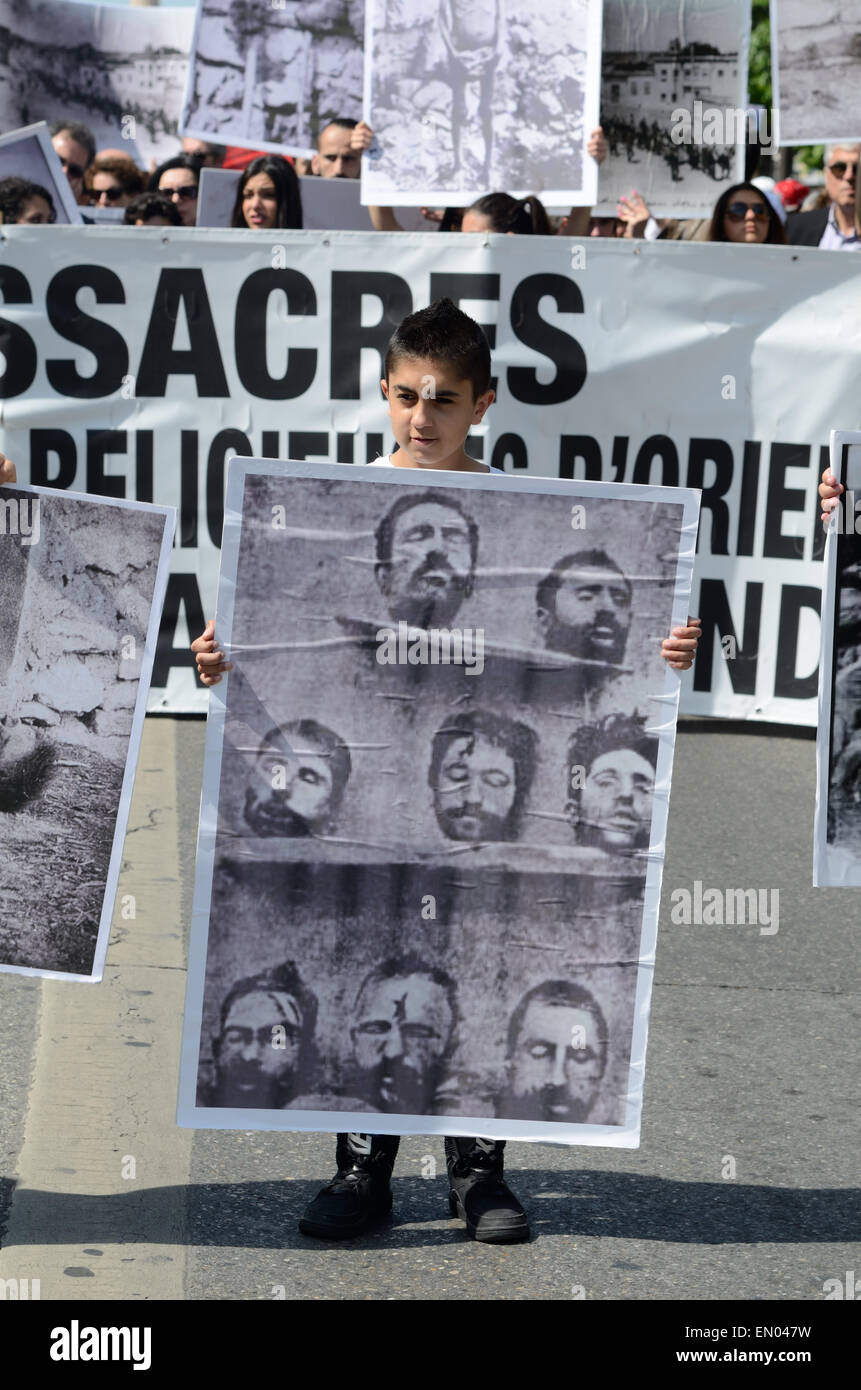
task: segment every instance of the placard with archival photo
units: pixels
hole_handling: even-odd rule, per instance
[[[146,7],[61,0],[0,0],[0,129],[29,125],[35,120],[81,122],[92,130],[98,148],[114,147],[119,143],[144,168],[177,152],[177,125],[186,78],[193,17],[188,8]]]
[[[148,690],[166,587],[175,522],[175,509],[41,488],[17,486],[0,488],[0,834],[3,868],[0,878],[0,972],[98,981],[103,971]]]
[[[750,0],[630,0],[605,0],[601,86],[601,122],[610,152],[599,170],[596,214],[615,216],[618,200],[636,190],[656,217],[709,217],[724,187],[744,177],[744,143],[748,137],[747,100],[747,63],[750,29]]]
[[[57,224],[82,224],[82,216],[60,162],[51,142],[47,123],[42,122],[0,135],[0,179],[14,176],[26,179],[45,188],[52,198]]]
[[[366,0],[364,113],[376,136],[376,145],[363,160],[362,201],[368,204],[466,204],[496,188],[519,197],[537,193],[546,204],[593,204],[596,192],[596,164],[585,155],[589,135],[598,122],[601,51],[601,0],[564,0],[555,6],[529,0],[512,7],[503,0]]]
[[[210,0],[200,0],[197,9],[180,129],[183,135],[278,153],[311,157],[322,129],[335,117],[360,118],[362,99],[362,44],[363,0]]]
[[[363,469],[361,480],[335,465],[231,461],[216,629],[236,668],[211,704],[179,1122],[266,1128],[327,1128],[356,1100],[354,1039],[330,1034],[349,1009],[371,1007],[366,996],[346,998],[367,975],[375,1012],[396,1003],[394,978],[420,1035],[428,990],[442,1009],[445,964],[457,958],[457,999],[423,1112],[410,1109],[413,1060],[397,1085],[389,1078],[380,1125],[392,1132],[471,1132],[469,1117],[482,1117],[487,1135],[553,1136],[577,1142],[635,1142],[678,687],[659,657],[660,638],[686,616],[697,511],[696,494],[683,490],[453,473],[433,482],[414,470]],[[538,1067],[532,1077],[544,1100],[510,1101],[511,1021],[522,998],[529,1024],[557,1025],[565,1010],[592,1015],[575,1021],[599,1075],[587,1112],[563,1100]],[[238,1066],[255,1104],[239,1105],[219,1037],[277,999],[290,1016],[311,1018],[286,984],[313,994],[313,1063],[290,1081],[290,1107],[266,1097],[268,1053]],[[251,976],[281,966],[282,985],[248,985]],[[254,942],[259,967],[243,975]],[[359,1034],[386,1032],[379,1017]],[[341,921],[340,945],[326,936]]]
[[[778,118],[777,137],[781,145],[812,145],[822,143],[857,143],[861,138],[861,93],[858,80],[861,69],[861,8],[856,1],[821,0],[814,8],[805,0],[770,0],[772,99]]]
[[[819,673],[819,714],[817,738],[817,794],[814,839],[814,886],[861,886],[861,432],[832,431],[830,441],[830,467],[845,489],[826,538],[821,624],[821,653]]]

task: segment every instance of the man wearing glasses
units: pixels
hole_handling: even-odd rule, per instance
[[[95,138],[89,128],[81,123],[60,121],[51,124],[49,128],[53,146],[60,160],[77,204],[81,206],[89,206],[90,195],[84,186],[84,174],[95,158],[96,152]]]
[[[790,243],[844,251],[857,251],[861,245],[855,222],[856,180],[861,144],[826,147],[825,170],[825,189],[831,201],[827,207],[789,217],[786,228],[787,238]]]

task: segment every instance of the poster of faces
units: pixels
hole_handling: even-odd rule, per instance
[[[654,944],[679,684],[660,656],[660,639],[687,617],[698,495],[684,490],[502,476],[234,459],[230,466],[216,632],[235,669],[211,692],[179,1110],[180,1123],[195,1126],[465,1134],[629,1145],[637,1142]]]
[[[0,971],[93,980],[101,979],[175,526],[174,509],[72,494],[56,489],[0,487]]]
[[[322,129],[336,117],[362,119],[362,32],[364,20],[364,0],[198,0],[186,91],[180,126],[183,133],[218,142],[285,154],[311,154]]]
[[[814,885],[819,886],[861,886],[861,433],[834,431],[831,438],[831,469],[846,488],[831,521],[824,558],[825,578],[822,607],[819,712],[817,739],[817,801],[814,843]]]
[[[516,4],[494,0],[367,0],[365,34],[365,113],[378,141],[363,164],[362,200],[367,203],[417,205],[430,202],[464,205],[497,189],[520,197],[534,193],[550,204],[594,203],[597,166],[585,155],[589,135],[598,122],[601,51],[601,0],[564,0],[553,6],[529,0]]]
[[[638,192],[656,216],[709,217],[723,189],[744,177],[744,143],[748,138],[747,60],[750,28],[750,0],[604,0],[601,120],[609,151],[598,175],[598,211],[614,216],[619,198]]]

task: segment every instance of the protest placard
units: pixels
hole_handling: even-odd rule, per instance
[[[0,882],[0,971],[84,980],[100,980],[107,946],[175,524],[172,509],[47,489],[16,486],[0,488],[0,843],[3,849]],[[136,917],[134,902],[122,904],[125,920]]]
[[[453,1133],[636,1145],[679,682],[661,661],[658,636],[687,618],[698,511],[692,491],[587,483],[376,467],[347,472],[335,465],[233,460],[230,469],[216,632],[236,669],[211,695],[183,1053],[180,1123],[215,1127]]]

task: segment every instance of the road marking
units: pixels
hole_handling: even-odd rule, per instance
[[[104,979],[96,985],[43,981],[41,1022],[16,1190],[0,1260],[0,1278],[39,1279],[41,1299],[182,1299],[187,1248],[183,1238],[185,1192],[190,1172],[193,1131],[176,1127],[175,1112],[185,982],[175,761],[179,720],[146,719]],[[134,894],[136,917],[122,917],[124,895]]]

